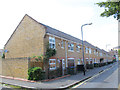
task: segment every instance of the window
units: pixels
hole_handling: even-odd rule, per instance
[[[91,54],[91,48],[89,48],[89,54]]]
[[[49,59],[50,70],[52,70],[56,69],[56,59]]]
[[[49,37],[49,46],[50,48],[54,48],[55,50],[55,38],[51,37]]]
[[[82,60],[78,59],[78,65],[80,65],[81,61]]]
[[[76,45],[76,51],[80,52],[78,51],[80,51],[80,46],[78,45]]]
[[[61,48],[64,48],[63,43],[64,43],[62,39],[61,44]]]
[[[73,51],[74,51],[74,44],[68,42],[68,50]]]
[[[102,53],[100,53],[100,56],[102,56]]]
[[[88,53],[88,47],[86,47],[85,50],[86,53]]]

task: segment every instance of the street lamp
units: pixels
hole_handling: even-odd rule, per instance
[[[86,64],[85,66],[84,54],[84,49],[83,36],[83,29],[82,31],[83,26],[90,25],[92,25],[92,23],[87,23],[89,24],[85,24],[81,26],[81,30],[82,40],[82,47],[83,59],[84,70],[84,74],[85,76]]]

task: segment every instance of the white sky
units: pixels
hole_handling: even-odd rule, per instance
[[[107,49],[110,49],[117,46],[118,44],[118,21],[112,17],[107,18],[105,17],[100,17],[100,12],[101,14],[104,10],[104,8],[101,8],[94,4],[101,1],[106,1],[104,0],[1,0],[0,5],[0,48],[2,49],[9,38],[21,20],[25,14],[28,14],[39,22],[52,27],[59,30],[64,32],[81,39],[81,25],[92,22],[93,23],[92,25],[83,27],[84,35],[84,40],[85,40],[94,45],[102,49],[106,49],[106,46],[107,44],[111,44],[107,47]]]

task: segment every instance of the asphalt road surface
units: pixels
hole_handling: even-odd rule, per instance
[[[115,65],[109,69],[108,69],[100,74],[95,76],[94,78],[88,79],[88,80],[78,84],[72,88],[80,88],[78,89],[83,88],[110,88],[117,89],[118,87],[118,82],[120,82],[120,79],[118,79],[118,72],[119,66],[118,68],[118,63],[115,64],[117,65]],[[120,74],[120,71],[119,72]]]

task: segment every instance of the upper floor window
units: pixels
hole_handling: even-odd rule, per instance
[[[102,56],[102,53],[100,53],[100,56]]]
[[[78,51],[80,51],[80,46],[78,45],[76,45],[76,51],[80,52]]]
[[[49,37],[49,46],[50,48],[54,48],[55,50],[55,38],[51,37]]]
[[[61,44],[61,48],[64,48],[64,43],[62,39]]]
[[[86,47],[85,50],[86,53],[88,53],[88,47]]]
[[[89,54],[91,54],[92,50],[91,52],[91,48],[89,48]]]
[[[68,42],[68,50],[74,51],[74,44]]]

